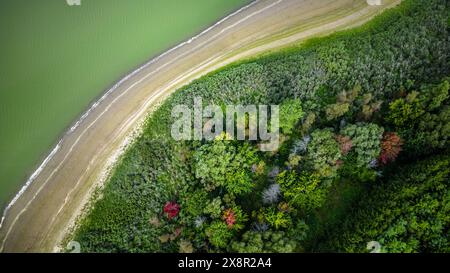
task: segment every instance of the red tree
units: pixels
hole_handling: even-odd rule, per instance
[[[180,206],[175,202],[167,202],[164,207],[163,209],[164,213],[166,213],[168,218],[171,219],[177,216],[180,210]]]
[[[235,213],[231,208],[224,211],[223,216],[223,218],[227,224],[228,228],[232,228],[236,221]]]
[[[381,146],[381,153],[379,159],[379,160],[382,164],[386,164],[391,161],[395,161],[395,160],[402,149],[403,142],[401,138],[394,132],[388,132],[384,134],[383,140]]]

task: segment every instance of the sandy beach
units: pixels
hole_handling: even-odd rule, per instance
[[[382,6],[368,6],[365,0],[258,0],[220,21],[192,39],[181,44],[150,61],[123,80],[99,102],[73,127],[67,132],[40,171],[7,212],[0,231],[0,252],[51,252],[58,251],[62,240],[72,228],[77,218],[88,203],[94,190],[107,180],[108,173],[139,131],[144,120],[156,105],[177,89],[206,74],[232,62],[264,53],[297,43],[313,37],[356,26],[368,21],[384,9],[398,4],[401,0],[386,0]]]

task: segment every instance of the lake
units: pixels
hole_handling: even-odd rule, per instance
[[[64,132],[75,122],[94,100],[121,78],[148,60],[169,48],[194,35],[233,11],[250,2],[246,0],[81,0],[81,6],[69,6],[65,0],[0,0],[0,206],[4,207],[21,187],[28,177],[47,155]]]

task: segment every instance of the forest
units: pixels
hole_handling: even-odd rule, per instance
[[[380,242],[381,252],[449,252],[450,202],[449,180],[450,164],[449,143],[450,125],[449,89],[450,85],[450,6],[447,0],[405,0],[398,6],[383,13],[361,27],[314,39],[294,47],[233,64],[205,76],[182,88],[169,97],[147,120],[143,134],[137,138],[117,165],[105,187],[98,192],[88,211],[70,238],[80,242],[83,252],[235,252],[239,253],[308,252],[370,252],[366,245],[372,241]],[[195,97],[201,97],[205,104],[280,105],[281,146],[274,152],[260,152],[257,141],[235,141],[222,134],[212,141],[174,141],[169,130],[174,121],[170,111],[177,104],[193,104]]]

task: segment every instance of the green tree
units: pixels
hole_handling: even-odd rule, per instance
[[[188,192],[190,193],[185,195],[182,201],[181,207],[183,208],[181,211],[182,214],[186,213],[190,216],[191,216],[195,217],[203,214],[204,213],[204,209],[208,204],[209,203],[208,196],[207,192],[205,190],[201,189],[202,190],[197,190],[193,192]]]
[[[422,105],[417,97],[416,93],[412,93],[409,97],[405,98],[398,99],[393,102],[389,104],[389,113],[386,119],[393,124],[398,128],[411,128],[415,122],[424,112]]]
[[[222,211],[224,207],[222,203],[222,201],[220,197],[217,197],[212,200],[208,202],[206,206],[204,207],[203,211],[205,214],[209,214],[212,218],[219,218],[221,215]]]
[[[424,114],[418,122],[417,126],[415,130],[411,132],[412,134],[408,140],[408,149],[417,151],[420,153],[429,153],[434,151],[437,149],[441,149],[449,146],[450,128],[450,106],[446,106],[435,114],[428,113]]]
[[[288,236],[285,232],[281,231],[268,231],[262,232],[248,231],[244,233],[240,242],[236,241],[232,243],[231,248],[231,252],[246,253],[290,253],[294,252],[297,246],[296,240]]]
[[[450,251],[450,243],[448,235],[448,229],[450,225],[450,184],[449,180],[450,166],[450,160],[448,156],[425,160],[395,170],[395,175],[391,177],[384,183],[380,184],[361,198],[361,202],[355,205],[355,210],[345,218],[339,229],[333,231],[332,239],[321,249],[328,251],[359,252],[367,252],[366,245],[369,241],[377,241],[381,244],[383,252],[442,252],[446,253]]]
[[[441,107],[444,103],[449,97],[449,91],[450,85],[448,80],[443,80],[440,84],[432,85],[426,85],[422,87],[419,98],[421,102],[423,107],[428,111],[432,111]]]
[[[316,120],[316,116],[314,112],[309,112],[307,116],[305,118],[302,124],[301,131],[302,134],[304,135],[308,133],[308,132],[311,128]]]
[[[301,103],[299,99],[287,99],[281,103],[279,116],[280,118],[279,125],[285,135],[290,135],[297,124],[301,119],[304,115]]]
[[[284,197],[290,204],[303,211],[306,212],[321,206],[325,200],[327,192],[327,189],[321,181],[318,175],[305,173],[298,174],[294,171],[284,171],[278,175],[276,179],[281,188]]]
[[[313,168],[318,174],[324,177],[333,177],[336,173],[337,167],[336,163],[342,157],[339,144],[336,140],[334,133],[329,129],[323,129],[321,130],[315,130],[311,135],[312,139],[308,147],[308,153],[307,157]]]
[[[328,121],[333,120],[338,118],[346,114],[350,109],[350,104],[348,103],[335,103],[337,104],[332,104],[328,106],[327,107],[325,111],[326,111],[326,115]]]
[[[222,221],[213,221],[210,226],[206,228],[206,234],[210,243],[214,246],[218,248],[224,248],[226,247],[233,236],[233,232],[229,229],[226,223]]]
[[[292,219],[291,218],[286,212],[278,210],[272,207],[265,211],[265,219],[270,225],[276,229],[284,228],[288,228],[292,223]]]
[[[371,161],[378,158],[380,154],[381,150],[381,140],[383,135],[384,129],[375,124],[371,123],[360,123],[355,125],[353,124],[348,125],[341,130],[340,134],[346,136],[350,137],[353,145],[352,150],[357,154],[356,163],[359,167],[364,167],[368,166]]]
[[[449,83],[445,79],[442,83],[433,85],[423,85],[419,92],[414,91],[408,94],[406,98],[399,99],[390,104],[390,111],[386,119],[394,125],[405,142],[406,151],[416,155],[433,153],[436,149],[444,148],[449,145],[450,125],[450,110],[447,101],[449,97]]]
[[[195,175],[208,190],[212,190],[218,187],[225,187],[229,192],[237,195],[250,192],[254,186],[253,179],[253,175],[251,171],[252,166],[258,162],[257,152],[255,148],[246,142],[242,144],[224,140],[216,140],[201,146],[193,155],[194,161]]]

